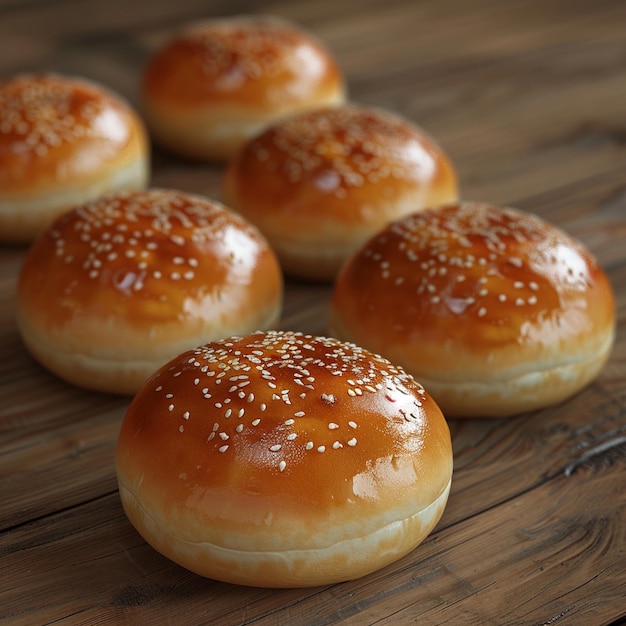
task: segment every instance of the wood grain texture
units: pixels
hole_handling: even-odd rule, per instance
[[[129,399],[77,390],[39,367],[24,350],[14,320],[15,287],[24,247],[0,247],[0,620],[9,624],[78,624],[345,625],[437,624],[602,625],[626,620],[626,125],[626,5],[620,0],[439,1],[383,0],[224,1],[198,0],[0,0],[0,79],[19,71],[51,70],[88,76],[110,86],[136,104],[138,79],[150,52],[179,25],[204,17],[251,12],[279,14],[302,23],[327,43],[346,72],[352,100],[401,112],[434,135],[456,163],[464,198],[493,202],[537,213],[583,241],[599,259],[615,288],[619,332],[611,359],[598,379],[580,394],[556,407],[506,420],[450,420],[456,465],[448,507],[435,531],[419,548],[396,563],[363,579],[323,588],[287,590],[251,589],[201,579],[166,560],[144,543],[125,518],[117,495],[114,468],[115,440]],[[328,317],[329,287],[288,281],[281,328],[324,334]],[[185,162],[155,150],[152,184],[220,197],[222,169]]]

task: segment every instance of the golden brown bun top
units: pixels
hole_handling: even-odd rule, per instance
[[[153,323],[182,322],[190,323],[210,316],[211,308],[218,303],[223,314],[237,315],[241,308],[256,305],[257,292],[267,293],[268,283],[274,285],[279,299],[283,281],[275,256],[257,230],[240,217],[219,204],[202,197],[175,191],[153,189],[139,192],[114,194],[76,208],[57,219],[34,243],[27,255],[20,276],[19,289],[20,301],[32,316],[42,317],[48,326],[62,325],[73,317],[119,317],[140,328]]]
[[[145,131],[141,122],[133,110],[116,96],[95,84],[78,78],[47,74],[37,75],[21,75],[0,83],[0,192],[28,192],[30,188],[71,182],[84,177],[90,177],[108,164],[147,155]]]
[[[465,202],[414,214],[396,222],[374,237],[346,264],[336,283],[333,305],[341,325],[350,328],[351,320],[358,320],[358,338],[377,337],[388,345],[401,345],[409,339],[419,350],[421,362],[432,371],[472,378],[482,369],[494,372],[500,367],[535,358],[539,369],[567,360],[569,353],[593,351],[613,333],[615,312],[612,289],[603,270],[585,247],[554,226],[530,214],[485,204]]]
[[[285,108],[290,102],[317,101],[337,92],[343,93],[343,78],[339,68],[327,50],[310,35],[291,24],[278,18],[241,16],[237,18],[211,20],[190,26],[167,42],[151,59],[144,76],[143,91],[146,98],[183,109],[204,105],[235,104],[261,111]]]
[[[395,218],[406,211],[394,205],[405,201],[408,193],[413,203],[419,203],[416,193],[429,202],[436,203],[439,196],[447,201],[456,197],[456,176],[450,161],[433,139],[406,119],[383,110],[352,104],[301,113],[282,120],[248,142],[230,164],[225,183],[225,195],[236,208],[247,209],[261,218],[266,213],[274,215],[277,225],[282,223],[296,228],[302,219],[311,219],[317,225],[324,216],[332,219],[333,225],[377,222],[379,215]]]
[[[173,510],[192,509],[199,523],[213,524],[230,533],[242,528],[252,534],[293,530],[301,520],[314,529],[316,520],[347,524],[351,516],[358,525],[361,516],[394,515],[400,510],[415,512],[431,504],[445,489],[451,474],[452,454],[448,427],[433,399],[409,376],[389,362],[354,346],[329,339],[288,332],[271,331],[212,343],[181,355],[152,376],[130,405],[122,426],[118,446],[118,472],[140,492],[144,508],[157,499]],[[271,523],[263,517],[272,510]]]

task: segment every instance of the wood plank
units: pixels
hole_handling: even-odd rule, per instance
[[[422,125],[442,143],[458,168],[463,198],[507,204],[539,214],[584,241],[599,259],[614,285],[619,323],[616,345],[607,367],[591,386],[561,405],[509,420],[451,420],[455,459],[454,478],[449,504],[437,530],[415,552],[395,564],[358,581],[309,590],[269,590],[238,587],[201,579],[164,559],[145,544],[128,523],[119,504],[114,473],[115,439],[128,399],[78,390],[44,371],[23,349],[14,320],[15,286],[25,246],[0,246],[0,427],[0,620],[13,624],[179,623],[244,624],[607,624],[626,617],[626,491],[623,478],[626,461],[626,169],[626,128],[622,111],[626,95],[626,4],[620,0],[514,0],[505,3],[477,0],[470,5],[454,0],[277,1],[123,0],[0,0],[0,78],[15,71],[52,69],[89,76],[111,86],[135,104],[140,72],[150,52],[176,27],[194,18],[237,12],[272,12],[294,19],[316,32],[336,54],[347,76],[354,100],[392,109]],[[281,328],[325,334],[330,287],[288,280]],[[223,168],[189,163],[154,150],[152,184],[219,197]]]

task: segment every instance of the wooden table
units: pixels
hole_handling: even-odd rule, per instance
[[[433,534],[418,549],[395,564],[362,579],[325,588],[282,590],[245,588],[202,579],[174,565],[148,547],[125,518],[116,491],[113,447],[129,399],[87,392],[61,382],[33,362],[21,344],[14,320],[14,291],[24,247],[0,247],[0,617],[11,624],[308,624],[618,624],[626,618],[626,4],[622,0],[440,1],[383,0],[247,1],[187,0],[0,0],[0,77],[19,71],[50,70],[87,76],[106,83],[136,103],[137,81],[148,54],[175,28],[193,19],[239,12],[272,12],[294,19],[317,34],[334,51],[347,76],[353,100],[401,112],[435,135],[457,165],[464,198],[513,206],[539,214],[585,242],[598,257],[615,287],[619,324],[613,357],[596,382],[561,406],[507,420],[450,420],[455,456],[453,488],[445,514]],[[329,288],[288,282],[282,328],[325,333]],[[185,163],[156,152],[152,184],[216,196],[222,172],[219,168]]]

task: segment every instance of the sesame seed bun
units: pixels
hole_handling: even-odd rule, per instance
[[[392,562],[415,548],[437,524],[447,501],[452,473],[452,453],[449,429],[437,405],[414,379],[382,358],[336,340],[293,333],[272,331],[214,342],[182,354],[155,373],[134,398],[123,421],[117,445],[117,472],[121,500],[130,522],[154,548],[172,560],[201,575],[228,582],[263,587],[297,587],[323,585],[359,577]]]
[[[282,297],[282,278],[277,260],[262,235],[240,217],[208,199],[174,191],[153,189],[112,195],[73,209],[56,220],[33,244],[26,257],[19,276],[17,300],[17,321],[26,347],[46,368],[80,387],[132,395],[157,368],[183,350],[214,339],[271,327],[279,319]]]
[[[176,34],[154,53],[144,73],[142,91],[144,117],[156,142],[175,153],[191,158],[207,160],[224,160],[230,157],[243,142],[280,117],[313,107],[337,104],[345,100],[345,87],[342,73],[329,51],[311,35],[285,20],[266,16],[238,16],[195,23]]]
[[[29,242],[58,215],[74,206],[114,191],[142,189],[146,186],[149,174],[149,161],[147,139],[143,124],[134,111],[116,95],[98,85],[76,77],[43,74],[39,75],[20,75],[0,83],[0,240],[7,242]]]
[[[435,398],[446,416],[505,416],[548,406],[571,396],[595,378],[607,360],[613,343],[615,330],[614,297],[608,279],[589,251],[562,231],[531,214],[486,204],[460,203],[411,215],[389,226],[360,249],[346,265],[335,284],[329,333],[342,339],[354,341],[395,361],[416,377]]]
[[[223,194],[226,203],[256,224],[274,247],[286,273],[303,278],[328,281],[333,279],[344,262],[367,239],[390,222],[410,212],[457,199],[457,182],[452,164],[434,140],[407,120],[385,111],[354,105],[347,105],[303,113],[281,121],[247,143],[230,163],[225,176]]]

